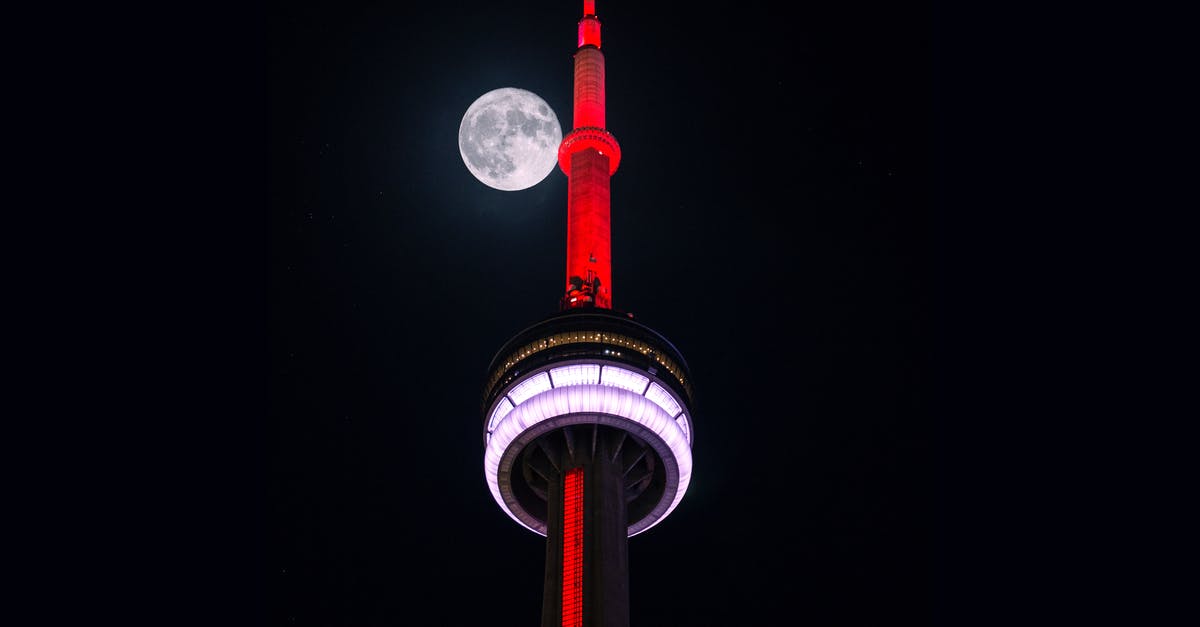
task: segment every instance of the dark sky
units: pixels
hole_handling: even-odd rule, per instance
[[[929,625],[935,614],[934,408],[931,385],[933,273],[931,18],[927,5],[866,0],[821,3],[741,2],[718,5],[597,0],[607,66],[607,121],[624,154],[612,184],[614,304],[671,339],[688,360],[697,394],[693,481],[685,498],[667,520],[630,541],[631,622],[636,627],[764,625]],[[269,3],[265,36],[268,162],[267,310],[269,371],[262,579],[270,626],[476,625],[529,627],[539,622],[544,539],[515,524],[493,501],[483,478],[480,397],[486,364],[504,340],[554,310],[564,280],[566,179],[557,169],[530,190],[501,193],[471,177],[455,143],[461,115],[478,95],[505,85],[535,91],[569,126],[577,0],[414,3],[301,0]]]

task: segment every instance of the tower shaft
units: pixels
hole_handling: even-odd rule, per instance
[[[629,597],[627,563],[627,527],[625,459],[632,457],[635,447],[617,432],[590,425],[566,434],[573,446],[554,446],[556,438],[538,445],[557,449],[561,454],[560,470],[552,473],[547,492],[547,550],[541,627],[629,627]]]

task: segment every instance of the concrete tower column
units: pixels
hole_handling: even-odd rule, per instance
[[[593,424],[579,426],[567,431],[566,440],[555,435],[538,445],[556,448],[561,461],[548,485],[546,561],[543,602],[542,627],[629,627],[628,547],[625,462],[646,454],[620,431]],[[566,533],[563,526],[582,522],[582,548],[582,567],[576,570],[573,560],[564,560],[572,534]],[[563,497],[567,474],[573,470],[581,473],[582,516],[572,511],[570,500]],[[575,576],[581,579],[581,598],[569,594]]]

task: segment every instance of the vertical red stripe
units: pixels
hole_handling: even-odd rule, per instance
[[[574,468],[567,472],[564,482],[563,571],[563,588],[562,595],[563,627],[582,627],[583,523],[583,468]]]

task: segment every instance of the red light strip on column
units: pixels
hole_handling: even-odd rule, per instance
[[[583,524],[583,468],[575,468],[568,471],[564,479],[564,497],[563,501],[564,515],[563,538],[563,586],[562,597],[563,627],[582,627]]]

